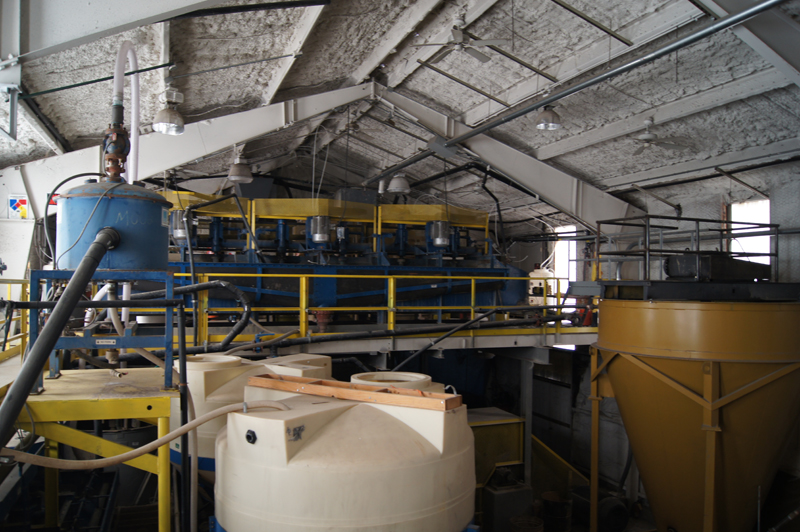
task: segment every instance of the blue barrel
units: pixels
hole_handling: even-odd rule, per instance
[[[57,233],[56,246],[57,268],[71,270],[77,267],[99,230],[105,227],[113,227],[120,235],[120,245],[107,253],[99,266],[99,270],[166,270],[168,263],[168,235],[170,203],[158,194],[139,186],[109,182],[90,182],[71,189],[57,198]]]

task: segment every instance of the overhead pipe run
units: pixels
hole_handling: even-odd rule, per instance
[[[786,2],[786,0],[767,0],[752,7],[714,22],[710,25],[644,56],[633,60],[592,78],[544,98],[534,103],[512,112],[505,116],[477,127],[462,135],[446,141],[436,148],[452,148],[463,142],[513,120],[556,102],[566,97],[630,71],[663,57],[714,34],[744,22],[769,9]],[[436,153],[431,149],[427,149],[412,157],[401,162],[379,174],[364,181],[363,185],[368,185],[392,175],[402,169],[421,161]]]
[[[329,5],[332,0],[288,0],[265,3],[219,7],[197,10],[167,19],[162,22],[210,16],[254,12],[270,10],[298,8]]]
[[[0,446],[5,446],[11,439],[15,431],[14,425],[26,402],[28,396],[42,373],[44,366],[69,319],[76,305],[80,301],[93,274],[108,251],[115,248],[120,242],[119,232],[107,226],[99,231],[71,278],[49,318],[25,359],[19,373],[6,394],[0,407]]]

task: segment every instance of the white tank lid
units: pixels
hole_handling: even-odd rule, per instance
[[[351,383],[357,384],[387,386],[392,386],[398,388],[421,389],[426,389],[432,384],[432,380],[430,376],[421,373],[385,371],[383,372],[372,372],[356,374],[351,377]]]

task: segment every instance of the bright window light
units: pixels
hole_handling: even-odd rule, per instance
[[[576,241],[571,241],[561,240],[556,243],[554,262],[554,273],[557,278],[566,278],[572,281],[576,281],[576,252],[577,248]],[[576,226],[563,226],[555,229],[556,233],[574,233],[576,230]],[[568,284],[561,282],[562,293],[566,290]]]
[[[556,278],[566,278],[570,281],[577,281],[577,262],[575,262],[577,250],[577,243],[573,240],[561,240],[556,243],[554,259],[554,273]],[[556,233],[574,233],[577,229],[575,225],[559,227],[555,229]],[[558,284],[562,294],[562,299],[568,288],[569,283],[562,281]],[[554,347],[571,350],[575,349],[575,345],[555,345]],[[575,304],[575,299],[566,299],[565,304]],[[575,309],[566,309],[565,312],[569,312]]]
[[[731,222],[737,222],[763,223],[766,224],[770,223],[770,209],[769,200],[761,200],[739,203],[735,203],[731,205]],[[758,236],[756,237],[735,238],[731,240],[730,252],[765,253],[770,253],[770,236]],[[747,260],[764,264],[770,264],[770,256],[764,256],[762,257],[742,257],[743,260]],[[744,225],[733,223],[732,228],[736,229],[746,227]],[[761,231],[764,229],[753,229],[753,231]]]

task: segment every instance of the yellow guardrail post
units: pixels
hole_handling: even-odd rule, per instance
[[[299,322],[300,336],[305,338],[308,334],[308,306],[309,280],[309,276],[300,276],[300,282],[299,305],[300,303],[299,312]]]
[[[470,319],[475,319],[476,297],[476,279],[472,277],[471,282],[471,296],[470,305],[471,309],[470,314]]]
[[[195,324],[195,341],[196,345],[200,345],[209,340],[209,317],[208,310],[209,306],[208,299],[208,290],[204,290],[198,293],[199,297],[196,299],[198,307],[198,311],[197,314],[199,323]],[[203,283],[208,282],[208,274],[200,274],[198,277],[198,283]]]
[[[20,332],[21,336],[20,349],[21,356],[24,357],[28,341],[28,309],[20,309]],[[28,284],[24,283],[21,288],[20,300],[24,302],[29,301]]]
[[[376,223],[374,227],[374,231],[375,235],[373,235],[373,252],[379,252],[378,247],[380,235],[382,231],[382,225],[381,208],[378,207],[376,215]]]
[[[396,278],[392,277],[388,277],[388,285],[387,308],[388,312],[387,317],[387,326],[389,330],[394,330],[396,322]]]
[[[557,294],[556,305],[560,305],[561,301],[562,301],[561,282],[562,279],[556,279],[557,287]],[[555,322],[556,334],[560,334],[561,330],[561,320],[559,319]],[[556,310],[557,315],[561,314],[563,309],[559,306]]]

